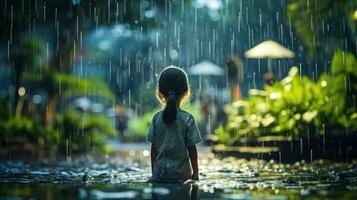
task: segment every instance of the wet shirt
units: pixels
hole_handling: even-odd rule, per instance
[[[177,120],[172,124],[165,124],[162,119],[163,111],[157,112],[154,116],[150,125],[146,141],[156,145],[156,161],[153,171],[153,179],[157,181],[183,181],[192,177],[192,170],[187,147],[190,145],[194,145],[201,142],[201,137],[193,116],[189,113],[178,108],[177,113]]]

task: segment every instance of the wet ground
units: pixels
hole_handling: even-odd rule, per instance
[[[126,145],[114,145],[115,153],[108,155],[92,154],[53,163],[44,160],[35,162],[7,161],[0,162],[0,199],[357,199],[357,160],[350,163],[341,163],[318,160],[312,163],[303,161],[290,164],[282,164],[272,161],[238,159],[233,157],[219,158],[210,153],[207,147],[199,147],[200,165],[200,182],[188,182],[184,184],[157,184],[147,183],[150,176],[149,156],[148,145],[144,144]]]

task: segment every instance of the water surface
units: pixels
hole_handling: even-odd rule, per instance
[[[200,148],[200,181],[174,184],[155,184],[148,182],[150,176],[149,155],[146,146],[140,146],[134,150],[126,150],[108,155],[96,154],[86,155],[66,160],[55,162],[50,162],[45,160],[28,162],[20,161],[4,161],[0,163],[0,199],[357,199],[357,160],[350,163],[343,163],[320,160],[309,162],[302,161],[290,164],[282,164],[275,161],[269,161],[254,159],[249,160],[230,157],[221,158],[214,155],[206,148]]]

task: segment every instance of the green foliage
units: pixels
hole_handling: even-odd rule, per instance
[[[40,73],[39,70],[33,70],[32,72],[28,73],[24,77],[26,81],[35,82],[39,85],[39,89],[43,89],[50,95],[60,92],[62,96],[79,95],[83,95],[92,94],[96,96],[103,97],[109,99],[114,99],[114,95],[108,87],[103,80],[98,78],[84,79],[80,77],[64,73],[56,72],[52,70],[47,69],[43,69]]]
[[[357,5],[357,1],[351,0],[338,0],[340,1],[332,0],[317,1],[309,0],[292,0],[288,5],[287,16],[293,27],[300,38],[301,38],[311,57],[316,57],[318,50],[321,50],[328,53],[328,55],[332,55],[334,50],[338,48],[346,48],[345,50],[356,52],[355,47],[356,38],[354,36],[356,33],[356,21],[353,14]],[[343,44],[347,43],[347,45]]]
[[[198,124],[202,122],[203,118],[200,107],[199,103],[187,103],[182,105],[182,109],[192,114],[195,119],[196,123]]]
[[[100,150],[105,148],[105,144],[107,136],[112,136],[116,135],[116,130],[110,126],[111,123],[110,118],[96,114],[86,113],[79,113],[72,109],[68,109],[64,114],[57,114],[55,118],[55,123],[53,128],[58,135],[60,135],[59,148],[63,154],[66,150],[66,146],[68,145],[71,151],[78,152],[82,152],[92,150]]]
[[[18,119],[9,117],[9,113],[4,105],[0,111],[0,141],[5,145],[10,144],[12,140],[19,140],[32,143],[48,144],[54,149],[58,149],[61,154],[68,153],[67,145],[71,152],[81,152],[93,150],[109,150],[105,145],[106,137],[115,135],[116,131],[111,126],[111,122],[109,118],[95,114],[89,113],[79,113],[70,108],[63,113],[58,112],[55,117],[53,123],[45,124],[41,121],[28,117],[22,117]],[[114,95],[101,79],[83,79],[79,77],[54,71],[47,68],[37,69],[32,70],[25,74],[24,81],[32,83],[30,88],[45,91],[50,98],[57,95],[61,98],[75,95],[79,96],[84,95],[93,95],[111,100],[114,99]],[[6,105],[9,100],[6,96],[0,100]],[[47,102],[46,109],[50,109],[48,105],[51,102]],[[55,106],[53,112],[54,113],[57,111]]]
[[[20,49],[16,52],[17,54],[14,58],[21,61],[22,62],[26,65],[32,66],[37,60],[45,55],[46,51],[46,45],[44,41],[41,38],[33,36],[29,37],[30,36],[21,38],[21,42],[19,48]]]
[[[323,74],[316,83],[307,77],[299,77],[297,67],[292,67],[287,77],[280,81],[275,82],[272,86],[266,86],[264,90],[250,90],[250,97],[245,101],[238,101],[229,106],[229,115],[227,124],[217,129],[216,132],[221,142],[227,144],[231,144],[243,137],[255,137],[269,135],[283,135],[290,134],[296,137],[307,137],[307,133],[317,136],[323,133],[327,128],[334,134],[350,133],[357,130],[357,123],[356,119],[357,115],[356,105],[357,83],[357,75],[354,69],[357,65],[355,57],[351,54],[338,50],[332,60],[331,75]]]
[[[41,144],[45,143],[55,143],[59,141],[58,135],[54,135],[49,127],[42,126],[41,124],[37,123],[31,118],[24,117],[18,119],[12,118],[8,120],[4,120],[0,121],[0,133],[1,131],[0,139],[2,144],[11,143],[13,140],[18,141],[37,143]]]
[[[331,71],[332,77],[330,78],[331,86],[334,86],[327,90],[326,91],[326,96],[330,98],[331,103],[332,107],[328,110],[330,115],[341,116],[336,119],[343,127],[354,130],[357,128],[356,110],[357,84],[357,74],[356,69],[357,65],[357,61],[353,54],[339,50],[338,50],[335,55],[331,65]]]
[[[8,102],[10,102],[10,98],[9,94],[7,94],[1,97],[0,98],[0,105],[3,105],[1,106],[0,107],[0,120],[4,120],[8,119],[10,114],[7,110]]]
[[[49,144],[52,150],[59,150],[59,153],[65,154],[67,150],[67,144],[71,152],[100,151],[105,151],[109,149],[105,145],[107,137],[116,135],[116,130],[111,127],[110,120],[109,118],[95,114],[85,113],[80,114],[72,109],[70,109],[63,114],[57,114],[55,120],[54,127],[44,126],[44,125],[30,118],[25,117],[17,119],[13,118],[8,120],[0,121],[0,143],[5,146],[14,142],[26,142],[40,144]]]
[[[128,131],[129,135],[133,136],[146,137],[147,132],[152,119],[154,115],[160,109],[156,109],[154,110],[146,113],[141,117],[133,118],[129,120],[128,125]]]

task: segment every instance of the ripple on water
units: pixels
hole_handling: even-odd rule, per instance
[[[98,190],[91,190],[90,192],[90,196],[95,199],[134,199],[138,194],[139,193],[135,191],[131,191],[115,192],[105,192]]]
[[[282,164],[272,161],[239,159],[231,157],[220,159],[213,156],[207,156],[200,159],[200,181],[196,183],[202,197],[221,199],[254,199],[263,197],[267,199],[285,199],[289,196],[299,199],[312,196],[323,197],[327,199],[332,199],[336,193],[340,196],[348,193],[351,197],[356,197],[357,168],[356,161],[349,163],[338,163],[326,161],[317,161],[309,164],[303,161],[290,164]],[[149,157],[125,159],[105,157],[101,159],[86,157],[63,161],[50,165],[46,163],[0,162],[0,183],[25,184],[29,187],[36,187],[37,183],[51,184],[55,183],[68,184],[77,184],[76,189],[77,198],[93,198],[97,199],[114,198],[134,198],[145,199],[151,195],[176,196],[175,190],[181,191],[180,187],[170,187],[166,186],[154,187],[147,182],[151,175]],[[125,189],[107,191],[95,186],[102,183],[107,187],[125,186]],[[5,185],[0,186],[0,197],[9,196],[17,196],[4,193],[5,189],[1,190]],[[56,190],[60,191],[59,186],[53,186]],[[11,192],[10,186],[7,190]]]

